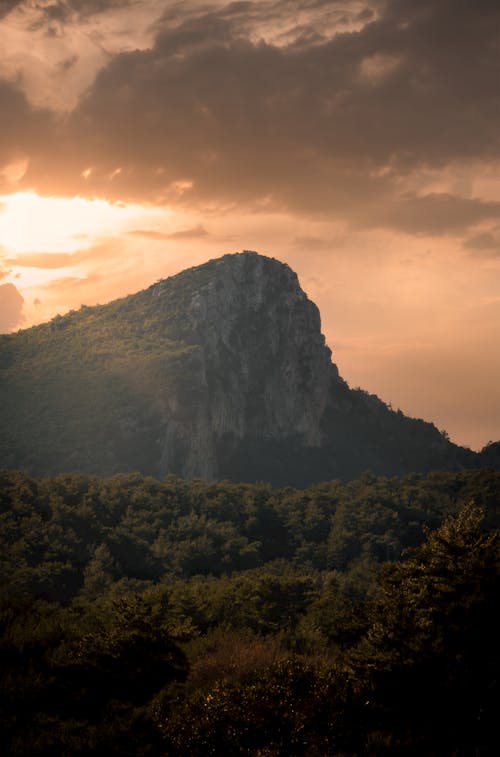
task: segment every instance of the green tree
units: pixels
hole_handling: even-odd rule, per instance
[[[453,750],[468,749],[487,754],[492,745],[499,671],[497,606],[500,587],[498,533],[482,531],[483,512],[472,505],[465,505],[457,515],[446,520],[407,561],[387,566],[382,575],[380,594],[372,609],[371,625],[365,641],[353,656],[353,669],[360,680],[368,702],[369,730],[391,733],[395,751],[413,746],[422,753],[450,754]]]
[[[186,657],[172,639],[165,626],[162,612],[153,610],[140,596],[133,595],[113,603],[110,620],[108,609],[99,616],[96,605],[91,606],[87,617],[39,603],[4,603],[0,610],[2,680],[0,690],[0,723],[3,732],[2,746],[6,754],[33,755],[119,754],[130,755],[157,753],[159,734],[154,724],[154,713],[161,704],[162,713],[168,711],[172,690],[187,677]]]
[[[359,753],[358,731],[356,723],[349,717],[349,689],[344,678],[334,670],[322,670],[293,658],[276,663],[239,684],[219,680],[207,691],[198,691],[164,723],[162,728],[166,742],[165,754],[181,757],[204,757],[208,755],[221,755],[244,756],[255,755],[296,756],[343,755]]]
[[[82,591],[81,593],[86,597],[93,599],[109,590],[114,582],[117,571],[117,567],[108,547],[104,544],[100,544],[95,550],[93,557],[84,570],[83,575],[84,579]]]

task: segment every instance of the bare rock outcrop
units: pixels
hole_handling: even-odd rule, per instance
[[[282,440],[293,437],[306,447],[320,447],[325,442],[321,426],[332,382],[340,380],[321,331],[319,311],[301,289],[296,274],[286,265],[252,251],[234,255],[228,255],[210,263],[210,277],[194,290],[185,310],[185,331],[196,348],[190,356],[188,374],[197,387],[192,396],[173,396],[166,402],[165,435],[160,464],[162,474],[176,467],[183,476],[216,478],[222,470],[217,456],[223,440],[236,444],[243,439]],[[179,448],[183,449],[182,462],[179,469]],[[161,299],[161,284],[155,295]],[[196,277],[196,269],[192,269],[189,276]]]

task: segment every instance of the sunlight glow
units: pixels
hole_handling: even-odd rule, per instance
[[[170,214],[168,210],[137,205],[114,204],[101,200],[89,200],[78,197],[68,199],[49,197],[41,197],[32,192],[23,192],[0,197],[0,239],[3,250],[10,256],[22,253],[49,253],[72,252],[90,246],[103,237],[123,233],[139,222],[153,221],[161,215],[162,220],[168,219]]]
[[[12,161],[3,167],[0,173],[8,182],[14,184],[22,179],[26,172],[29,162],[27,158],[24,158]]]

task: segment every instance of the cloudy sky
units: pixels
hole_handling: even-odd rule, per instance
[[[500,434],[500,2],[494,0],[200,0],[0,0],[0,331],[18,330],[84,304],[102,303],[134,291],[186,267],[227,252],[254,249],[289,263],[298,273],[303,287],[320,308],[324,332],[342,376],[409,414],[431,420],[456,442],[478,448]]]

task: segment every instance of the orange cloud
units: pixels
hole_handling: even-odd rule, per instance
[[[33,253],[31,254],[20,254],[15,258],[7,258],[6,262],[17,267],[31,267],[45,269],[53,269],[74,265],[77,261],[78,255],[69,253]]]
[[[199,239],[208,236],[209,232],[200,224],[194,227],[173,232],[164,232],[153,230],[142,230],[140,229],[128,231],[130,235],[156,240],[185,240]]]

